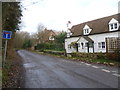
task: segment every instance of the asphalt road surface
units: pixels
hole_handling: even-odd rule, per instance
[[[21,51],[18,51],[19,55],[23,58],[23,62],[25,70],[25,88],[118,88],[118,79],[120,76],[118,73],[118,68],[109,66],[94,64],[90,64],[78,61],[67,60],[51,56],[41,55],[27,51],[23,50],[19,50]]]

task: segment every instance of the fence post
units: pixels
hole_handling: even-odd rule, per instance
[[[3,64],[3,68],[5,64],[6,55],[7,49],[7,44],[8,40],[6,40],[5,43],[5,48],[4,55]]]
[[[109,39],[105,38],[106,44],[106,55],[108,59],[108,40]]]

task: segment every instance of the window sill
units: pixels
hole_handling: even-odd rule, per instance
[[[119,28],[115,29],[111,29],[108,31],[117,31],[118,29]]]
[[[98,50],[105,50],[107,48],[98,48]]]

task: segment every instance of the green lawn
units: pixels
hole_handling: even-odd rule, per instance
[[[2,70],[0,68],[0,89],[2,86]]]
[[[2,86],[2,56],[0,54],[0,89]]]

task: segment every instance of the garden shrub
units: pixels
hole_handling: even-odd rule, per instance
[[[41,44],[36,44],[38,45],[34,48],[37,50],[43,51],[46,50],[50,50],[63,51],[64,50],[62,46],[60,44],[52,43],[39,43]]]

